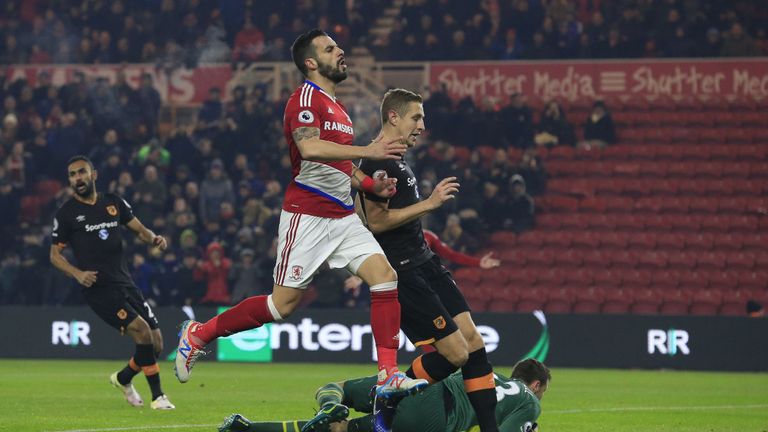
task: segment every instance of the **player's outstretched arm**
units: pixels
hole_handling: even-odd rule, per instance
[[[408,147],[401,143],[402,138],[388,141],[379,138],[367,146],[357,146],[343,145],[320,139],[320,129],[315,127],[300,127],[293,130],[292,135],[300,153],[304,160],[329,161],[351,160],[364,158],[371,159],[400,159]]]
[[[138,218],[134,217],[125,225],[136,233],[143,242],[158,248],[163,251],[167,248],[167,243],[164,237],[156,234],[147,228],[140,222]]]
[[[456,181],[456,177],[450,177],[441,181],[435,188],[431,196],[427,199],[400,209],[390,209],[387,202],[377,202],[365,198],[365,204],[366,213],[369,229],[374,233],[386,232],[416,219],[440,207],[449,200],[455,198],[455,195],[458,191],[459,185]]]
[[[59,270],[68,276],[76,279],[78,283],[86,287],[92,286],[97,280],[97,271],[84,271],[72,265],[61,253],[61,252],[65,246],[61,244],[53,244],[51,247],[49,256],[52,264]]]

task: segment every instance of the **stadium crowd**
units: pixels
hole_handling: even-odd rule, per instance
[[[285,99],[267,100],[262,87],[235,87],[226,102],[219,89],[213,88],[193,121],[181,122],[164,134],[158,124],[161,101],[148,74],[136,89],[127,84],[120,75],[115,83],[77,73],[73,81],[60,87],[52,85],[47,72],[42,70],[33,89],[25,80],[2,81],[2,130],[0,134],[0,205],[4,209],[0,223],[0,299],[1,303],[58,304],[79,301],[75,284],[47,265],[51,215],[71,194],[65,175],[66,161],[74,154],[88,154],[98,171],[97,190],[118,193],[131,203],[137,216],[151,229],[168,237],[171,246],[165,254],[153,253],[137,242],[131,246],[130,270],[146,296],[158,304],[229,304],[269,287],[275,258],[275,238],[283,191],[290,178],[290,163],[281,123]],[[476,253],[488,233],[498,229],[527,230],[534,224],[533,196],[543,193],[547,176],[536,154],[536,137],[547,131],[547,113],[537,125],[523,98],[516,96],[514,104],[472,117],[474,105],[462,100],[455,109],[445,109],[446,93],[436,91],[427,95],[426,108],[434,111],[429,142],[412,153],[425,196],[440,179],[459,171],[463,187],[460,199],[429,217],[425,224],[456,250]],[[497,128],[498,136],[449,136],[456,115]],[[379,120],[374,110],[357,123],[371,125],[359,140],[366,143]],[[355,298],[339,298],[341,304],[359,304],[359,283],[348,281]],[[340,284],[337,277],[318,278],[318,283]],[[517,119],[506,123],[502,116]]]
[[[407,0],[393,24],[381,32],[370,32],[392,0],[356,0],[352,1],[302,0],[277,2],[247,1],[158,0],[141,2],[90,0],[53,1],[37,0],[7,0],[0,16],[0,32],[3,48],[0,52],[0,64],[97,63],[157,63],[164,67],[193,66],[201,63],[273,61],[288,61],[288,47],[297,33],[314,26],[331,32],[342,47],[369,46],[378,60],[440,60],[683,57],[759,56],[768,54],[768,7],[763,2],[719,0],[486,0],[475,2],[456,0]]]

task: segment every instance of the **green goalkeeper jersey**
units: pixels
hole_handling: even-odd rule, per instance
[[[500,432],[527,432],[539,416],[541,411],[539,399],[528,388],[522,381],[515,379],[510,379],[498,374],[494,374],[495,378],[497,403],[495,411],[496,419]],[[476,414],[465,392],[462,378],[460,374],[455,374],[442,382],[446,389],[453,395],[454,407],[447,415],[447,431],[460,431],[475,432],[479,430]]]

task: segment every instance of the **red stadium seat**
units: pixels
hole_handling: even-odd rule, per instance
[[[696,291],[693,296],[689,310],[689,313],[693,315],[713,315],[717,314],[722,300],[722,293],[718,290],[708,289],[706,290]]]
[[[565,274],[562,270],[557,267],[553,267],[539,272],[537,280],[537,284],[542,286],[549,287],[557,287],[563,284],[565,280]]]
[[[680,274],[681,272],[680,270],[673,269],[669,270],[657,270],[652,273],[652,287],[662,290],[671,289],[676,289],[679,285]]]
[[[634,302],[630,308],[630,312],[636,314],[642,314],[649,315],[658,313],[662,300],[660,293],[656,290],[649,288],[644,288],[634,292]]]
[[[753,294],[749,291],[743,290],[735,290],[729,292],[723,296],[722,302],[718,311],[719,315],[733,315],[742,316],[746,315],[746,304]]]
[[[548,299],[544,307],[544,311],[547,313],[570,313],[574,298],[573,294],[570,290],[563,288],[553,290],[548,291]]]
[[[537,288],[533,288],[525,290],[521,290],[519,300],[516,306],[516,312],[532,312],[536,310],[542,310],[547,300],[547,292]]]
[[[604,300],[601,309],[601,313],[618,314],[624,314],[628,313],[633,300],[630,292],[620,289],[610,290],[605,291]]]
[[[612,269],[600,268],[593,271],[592,270],[593,282],[596,286],[612,289],[620,287],[623,281],[623,271],[619,269]]]
[[[690,303],[690,291],[678,289],[673,289],[671,290],[665,290],[662,294],[662,303],[659,309],[659,313],[666,315],[687,315]]]
[[[697,290],[702,290],[708,286],[708,276],[705,272],[697,271],[691,271],[689,272],[684,272],[680,274],[680,285],[681,289]]]
[[[561,266],[568,267],[572,268],[581,266],[583,262],[583,252],[576,250],[571,249],[567,249],[555,254],[554,260],[556,265]]]
[[[579,289],[575,291],[575,295],[574,302],[572,306],[572,313],[589,313],[594,314],[599,313],[603,302],[603,290],[599,288],[592,288]]]

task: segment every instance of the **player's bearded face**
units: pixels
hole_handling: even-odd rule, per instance
[[[89,178],[80,180],[75,183],[74,187],[74,191],[78,196],[83,197],[88,197],[92,195],[95,189],[95,181],[90,176]]]
[[[347,78],[347,73],[345,60],[343,56],[339,59],[336,59],[335,63],[324,63],[318,59],[318,73],[322,76],[328,79],[337,84],[341,82]]]
[[[71,186],[76,194],[81,197],[88,197],[92,195],[95,189],[95,180],[91,172],[88,176],[82,176],[78,178],[71,178],[70,181]]]

